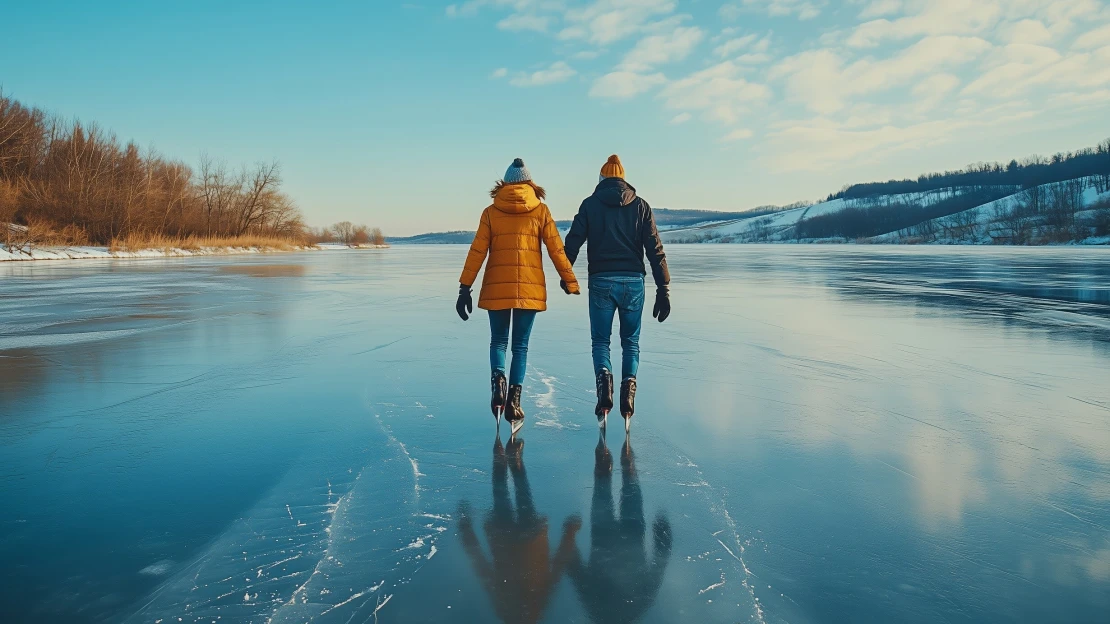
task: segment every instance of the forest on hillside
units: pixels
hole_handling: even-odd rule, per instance
[[[93,123],[65,119],[39,108],[28,107],[0,92],[0,224],[13,224],[0,233],[9,247],[31,244],[81,245],[85,244],[116,245],[119,241],[254,240],[282,241],[295,244],[335,241],[353,244],[385,242],[380,230],[344,222],[328,228],[314,229],[306,227],[301,211],[282,189],[281,166],[276,162],[263,162],[250,167],[234,167],[204,156],[196,169],[151,150],[142,150],[133,142],[122,143],[115,135]]]
[[[1096,175],[1104,185],[1110,186],[1110,137],[1092,148],[1085,148],[1074,152],[1058,153],[1050,157],[1034,155],[1019,161],[1015,159],[1006,164],[996,162],[990,163],[976,163],[959,170],[922,174],[916,179],[891,180],[884,182],[857,183],[846,186],[838,192],[830,194],[827,199],[859,199],[872,196],[927,192],[957,187],[982,189],[1008,187],[1018,190]]]

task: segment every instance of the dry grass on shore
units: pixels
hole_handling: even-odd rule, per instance
[[[307,246],[304,242],[290,238],[286,238],[248,235],[235,237],[197,237],[193,236],[182,238],[156,234],[134,233],[113,240],[109,246],[111,252],[134,252],[153,249],[164,250],[168,253],[175,249],[190,251],[197,251],[202,249],[255,248],[270,251],[290,251]]]

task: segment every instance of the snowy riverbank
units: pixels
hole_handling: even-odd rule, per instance
[[[0,262],[9,261],[71,260],[92,259],[133,259],[250,254],[294,252],[301,251],[338,251],[343,250],[384,248],[388,245],[366,245],[354,247],[341,244],[324,243],[314,246],[309,246],[286,249],[255,247],[203,247],[194,249],[172,248],[148,249],[132,251],[112,250],[107,247],[85,246],[16,248],[12,249],[0,244]]]

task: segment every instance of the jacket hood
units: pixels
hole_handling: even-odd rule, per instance
[[[632,203],[636,198],[636,189],[621,178],[606,178],[599,183],[594,192],[594,196],[605,205],[616,207],[626,206]]]
[[[493,205],[499,211],[512,214],[520,214],[532,211],[542,203],[531,184],[530,183],[505,184],[498,189],[494,198]]]

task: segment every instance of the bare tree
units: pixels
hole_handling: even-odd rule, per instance
[[[338,241],[344,244],[351,244],[354,236],[355,227],[350,221],[343,221],[333,225],[331,229],[335,234]]]

